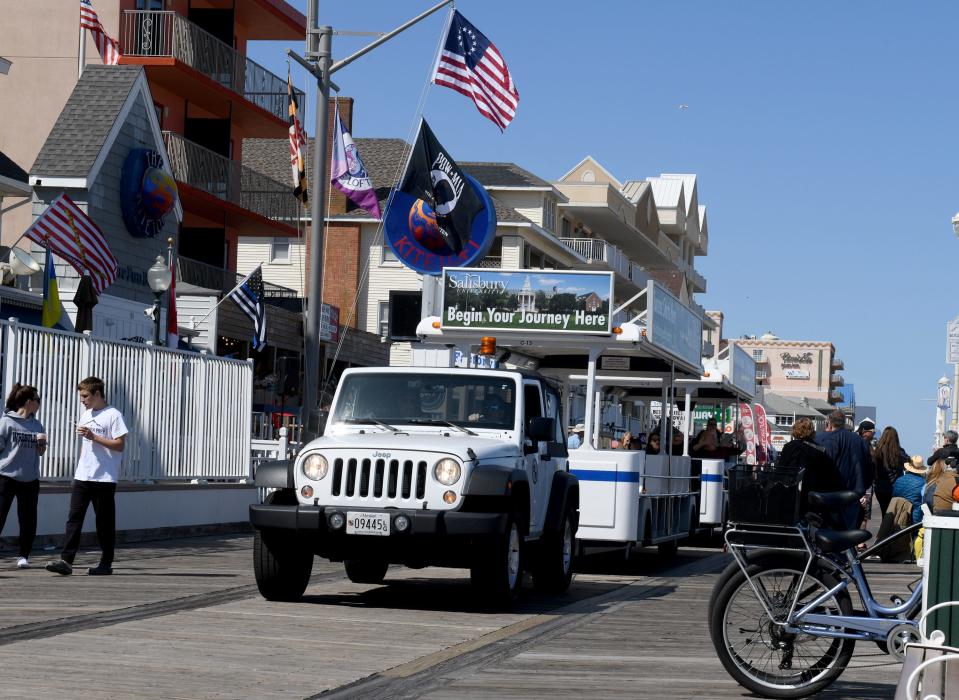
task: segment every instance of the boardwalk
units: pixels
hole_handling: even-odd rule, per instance
[[[715,549],[684,549],[669,563],[646,551],[625,562],[614,556],[590,558],[567,596],[546,597],[529,591],[514,613],[489,614],[474,607],[466,571],[391,569],[387,586],[359,586],[346,581],[340,565],[317,560],[305,601],[298,604],[267,603],[257,595],[252,580],[249,536],[186,540],[121,550],[114,577],[57,577],[42,570],[0,571],[0,645],[4,660],[0,681],[0,697],[230,698],[381,697],[476,698],[716,698],[749,696],[725,675],[713,652],[706,631],[706,605],[712,584],[727,559]],[[873,645],[859,645],[853,666],[824,698],[891,698],[899,669]],[[914,566],[878,566],[875,579],[887,593],[905,590],[905,581],[918,574]],[[96,560],[92,554],[77,562],[86,565]]]

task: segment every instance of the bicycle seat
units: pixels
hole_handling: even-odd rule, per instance
[[[836,511],[859,502],[859,496],[855,491],[849,490],[844,491],[826,492],[819,492],[813,491],[808,493],[808,502],[810,507],[817,511]]]
[[[847,530],[843,531],[825,530],[816,530],[815,537],[816,544],[825,552],[842,552],[870,539],[872,536],[870,532],[865,530]]]

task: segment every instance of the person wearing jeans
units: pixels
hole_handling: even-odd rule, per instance
[[[87,570],[89,575],[112,575],[115,540],[115,495],[127,430],[123,417],[118,410],[107,405],[104,394],[104,383],[100,378],[90,377],[78,383],[79,398],[85,409],[76,425],[76,432],[83,440],[81,452],[73,482],[70,507],[66,525],[65,540],[60,559],[47,563],[46,570],[63,575],[72,575],[74,559],[79,547],[83,522],[88,506],[92,504],[95,512],[97,537],[101,550],[101,559],[98,565]]]

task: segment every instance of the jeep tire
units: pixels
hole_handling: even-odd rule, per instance
[[[545,533],[538,547],[532,573],[535,587],[539,590],[552,593],[560,593],[566,591],[571,583],[573,572],[574,535],[575,525],[573,514],[568,508],[563,514],[557,531]]]
[[[295,601],[301,598],[310,580],[314,557],[312,549],[299,539],[295,532],[272,529],[256,530],[254,532],[253,552],[255,580],[259,591],[264,598],[273,601]],[[266,499],[265,503],[284,505],[296,505],[296,496],[291,490],[281,489],[269,494]]]
[[[471,566],[471,582],[480,599],[490,608],[509,608],[514,604],[521,590],[524,570],[524,535],[521,522],[513,515],[507,518],[505,533],[495,536],[477,546],[474,562]]]
[[[345,559],[344,564],[346,574],[351,582],[361,584],[378,584],[382,582],[385,577],[388,567],[388,562],[379,560],[363,559]]]

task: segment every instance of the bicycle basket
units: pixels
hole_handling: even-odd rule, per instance
[[[800,519],[800,488],[803,472],[802,467],[790,467],[780,466],[763,469],[749,465],[738,465],[728,470],[728,521],[733,522],[752,523],[789,526],[795,525]]]

